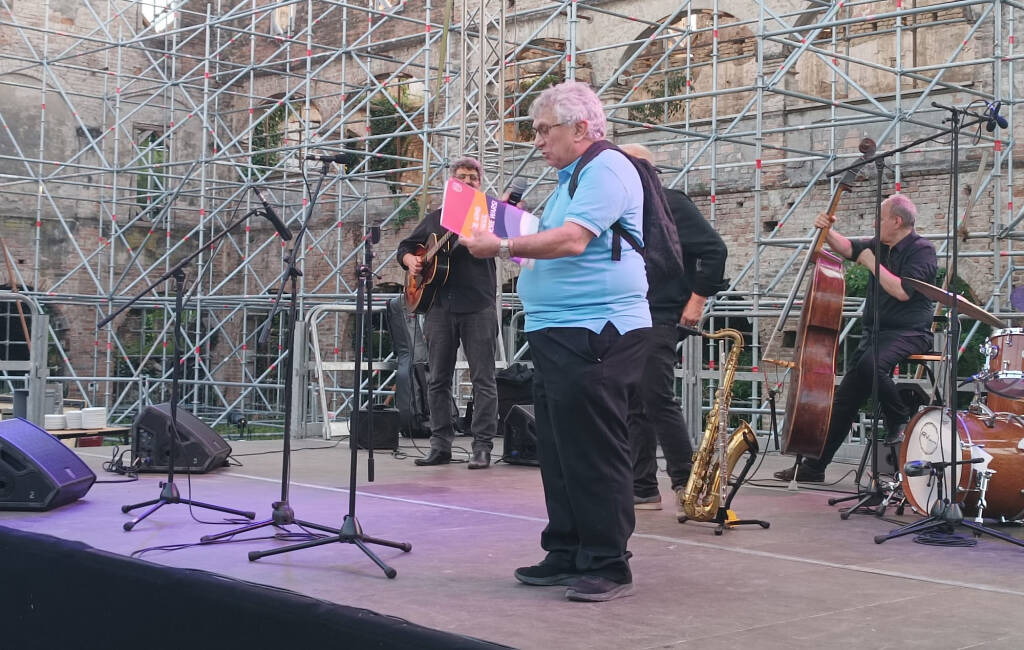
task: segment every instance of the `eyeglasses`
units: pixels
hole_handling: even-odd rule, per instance
[[[475,173],[457,173],[453,176],[457,179],[463,182],[475,182],[479,181],[479,176]]]
[[[549,136],[550,130],[558,126],[567,125],[567,123],[555,123],[550,125],[544,124],[536,125],[534,128],[536,135],[541,137],[545,139]]]

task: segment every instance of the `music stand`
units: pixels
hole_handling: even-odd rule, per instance
[[[947,339],[947,351],[949,362],[949,379],[947,383],[949,420],[952,429],[950,437],[949,461],[929,464],[934,473],[937,469],[939,497],[931,509],[930,517],[875,537],[875,543],[880,544],[890,539],[913,533],[922,533],[930,531],[952,532],[957,524],[971,528],[976,536],[983,533],[1023,547],[1024,542],[974,522],[964,520],[953,485],[957,483],[957,466],[978,462],[979,458],[966,461],[958,461],[959,438],[956,421],[957,371],[960,340],[959,301],[953,300],[950,307],[949,332]],[[947,237],[950,244],[950,266],[947,272],[952,288],[957,277],[958,263],[958,238],[956,230],[958,218],[959,172],[959,134],[962,129],[978,124],[987,118],[977,118],[969,124],[961,124],[961,119],[970,113],[964,109],[946,106],[932,102],[933,107],[950,111],[950,128],[930,140],[946,133],[951,134],[951,175],[952,211],[949,219]],[[942,497],[943,479],[947,465],[952,476],[949,499]],[[940,440],[942,427],[947,418],[940,416]]]
[[[248,554],[249,560],[253,561],[268,556],[334,543],[355,544],[376,564],[380,567],[390,580],[397,575],[397,571],[382,561],[366,544],[373,544],[396,548],[406,552],[411,550],[411,543],[397,542],[371,537],[364,534],[355,514],[357,486],[357,431],[368,431],[368,446],[372,451],[372,386],[369,387],[370,398],[367,410],[367,423],[365,428],[361,426],[362,378],[363,348],[371,349],[372,321],[367,317],[371,312],[372,306],[373,244],[379,241],[380,230],[378,226],[373,226],[369,235],[364,238],[364,262],[357,267],[358,285],[356,295],[356,331],[359,335],[354,338],[355,367],[353,380],[352,417],[352,426],[349,437],[350,461],[348,512],[345,516],[340,530],[332,535],[268,551],[255,551]],[[372,376],[372,361],[368,358],[367,376]],[[371,481],[373,472],[372,455],[369,470]]]
[[[135,526],[165,505],[174,504],[183,504],[232,514],[251,519],[255,519],[255,513],[181,498],[180,493],[174,481],[176,450],[179,436],[177,426],[177,406],[179,399],[179,389],[180,368],[182,361],[182,340],[181,323],[183,311],[184,267],[208,249],[204,246],[182,260],[126,303],[98,323],[97,329],[102,328],[155,288],[173,277],[175,281],[174,344],[170,405],[170,432],[168,468],[167,480],[161,484],[161,491],[158,498],[131,505],[122,506],[122,512],[126,513],[141,507],[152,506],[133,520],[122,525],[125,531],[131,531]],[[213,245],[250,217],[260,212],[256,209],[251,209],[211,240],[209,246]]]

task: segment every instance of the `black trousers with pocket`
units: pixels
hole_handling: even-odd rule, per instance
[[[609,322],[599,334],[584,328],[548,328],[527,333],[535,368],[534,392],[538,453],[549,521],[541,536],[541,546],[548,553],[543,562],[622,583],[633,580],[626,557],[627,543],[635,524],[633,505],[633,477],[627,423],[630,395],[636,390],[642,373],[648,328],[644,328],[621,334]]]

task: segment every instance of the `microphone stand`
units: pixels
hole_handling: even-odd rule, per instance
[[[123,525],[124,531],[130,531],[139,523],[165,505],[180,504],[223,512],[251,519],[255,518],[255,512],[243,511],[181,498],[179,491],[174,481],[176,448],[179,439],[177,424],[177,407],[179,399],[179,382],[183,343],[181,328],[183,301],[184,267],[206,250],[205,245],[182,260],[126,303],[98,323],[97,329],[102,328],[156,287],[173,277],[175,281],[174,343],[170,405],[170,436],[167,480],[161,483],[161,491],[158,498],[135,504],[122,506],[122,512],[126,513],[141,507],[152,506],[139,516]],[[210,241],[211,246],[226,236],[229,232],[255,214],[259,213],[259,209],[251,209]]]
[[[397,571],[382,561],[366,544],[373,544],[396,548],[406,552],[411,550],[411,543],[397,542],[371,537],[364,534],[355,514],[357,486],[357,469],[358,431],[367,431],[368,446],[372,451],[372,387],[369,383],[370,398],[367,411],[367,426],[361,429],[362,371],[363,349],[371,349],[372,321],[367,317],[372,307],[373,244],[379,241],[380,229],[375,225],[368,236],[364,238],[364,262],[357,267],[358,284],[356,298],[356,330],[359,334],[354,341],[355,367],[353,381],[353,407],[352,426],[349,437],[350,457],[349,498],[348,511],[343,520],[341,530],[332,535],[268,551],[251,551],[247,557],[252,561],[268,556],[334,543],[354,544],[382,569],[388,579],[392,579],[397,576]],[[372,361],[368,359],[368,376],[372,375]],[[373,466],[371,461],[369,472],[372,482]]]
[[[857,494],[847,497],[827,499],[829,505],[856,499],[856,504],[840,510],[841,520],[847,520],[851,514],[861,512],[862,508],[880,507],[875,510],[868,510],[879,516],[883,514],[885,508],[880,506],[885,499],[878,479],[877,436],[880,407],[878,395],[879,336],[880,324],[879,304],[880,286],[880,252],[881,246],[880,235],[882,188],[885,166],[885,158],[896,153],[893,151],[873,158],[876,170],[875,214],[873,255],[874,253],[874,282],[869,284],[870,299],[873,306],[873,316],[869,332],[871,339],[871,350],[873,366],[876,370],[872,375],[871,397],[872,411],[871,434],[857,469],[856,478]],[[871,458],[870,479],[867,486],[861,485],[869,453]]]
[[[873,538],[877,545],[890,539],[913,533],[920,533],[936,530],[951,534],[957,524],[973,529],[975,536],[985,533],[1024,548],[1024,540],[1017,539],[963,518],[963,514],[957,499],[956,488],[959,466],[971,464],[977,460],[959,461],[960,443],[957,427],[959,417],[956,411],[957,381],[957,370],[960,340],[960,325],[958,317],[958,300],[953,300],[950,308],[949,333],[947,340],[947,351],[949,362],[949,376],[947,384],[947,401],[951,431],[949,437],[949,461],[932,463],[933,471],[938,468],[937,499],[931,508],[929,517]],[[979,118],[963,126],[960,120],[969,113],[962,109],[940,105],[933,102],[933,106],[950,111],[950,128],[934,137],[938,137],[946,133],[951,133],[952,195],[952,214],[948,222],[947,240],[950,245],[951,263],[947,272],[951,289],[955,286],[958,269],[958,236],[956,231],[959,218],[958,206],[959,184],[959,135],[961,130],[989,119]],[[942,492],[947,463],[949,468],[949,498],[945,499]],[[940,421],[940,442],[946,418],[942,417]]]
[[[267,346],[272,322],[280,311],[285,285],[290,287],[286,340],[288,349],[285,365],[284,423],[280,501],[272,502],[270,518],[227,531],[201,537],[201,542],[211,542],[268,526],[281,527],[293,524],[338,535],[340,530],[323,525],[297,519],[289,502],[290,478],[292,406],[293,387],[291,382],[295,356],[295,332],[297,313],[298,279],[302,274],[298,267],[298,261],[303,241],[331,161],[324,160],[315,187],[312,191],[305,218],[292,246],[285,259],[286,268],[282,275],[270,314],[265,321],[257,343],[259,347]]]

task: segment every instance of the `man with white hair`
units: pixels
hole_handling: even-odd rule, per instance
[[[891,375],[893,368],[909,356],[931,351],[933,340],[931,330],[934,302],[905,284],[907,278],[931,283],[935,281],[937,261],[934,245],[915,232],[917,209],[909,197],[895,193],[882,203],[880,215],[880,255],[879,278],[871,277],[862,320],[864,335],[835,394],[828,434],[823,455],[818,459],[805,459],[795,470],[797,482],[823,482],[825,469],[845,439],[860,407],[871,394],[873,375],[878,377],[878,395],[888,435],[887,442],[896,442],[910,415],[909,409],[902,401]],[[833,229],[826,236],[827,243],[836,253],[867,268],[872,275],[875,271],[875,238],[850,240]],[[873,363],[871,325],[877,312],[879,316],[878,349],[878,366]],[[836,218],[822,212],[815,220],[815,227],[828,228]],[[792,481],[794,468],[774,473],[777,480]],[[877,292],[877,304],[871,298]],[[873,286],[881,288],[875,292]]]
[[[428,350],[429,372],[427,392],[431,429],[430,450],[427,455],[414,461],[417,466],[447,465],[452,459],[451,451],[454,437],[452,384],[460,342],[467,360],[473,389],[472,454],[467,467],[471,469],[487,469],[490,465],[490,456],[497,427],[497,388],[494,365],[498,327],[496,304],[496,271],[494,261],[477,259],[460,246],[450,251],[448,278],[425,314],[424,329]],[[425,245],[431,234],[441,236],[446,232],[440,223],[440,208],[428,213],[412,233],[399,244],[396,257],[402,267],[414,274],[420,273],[422,258],[416,255],[417,246]],[[482,170],[479,161],[471,157],[463,157],[451,164],[453,177],[476,189],[482,188]]]
[[[549,521],[540,538],[546,557],[537,564],[517,569],[514,575],[523,584],[542,586],[566,585],[569,600],[606,601],[634,593],[627,543],[634,527],[631,457],[626,421],[630,394],[638,388],[647,332],[651,325],[644,258],[628,245],[621,246],[620,259],[613,260],[613,224],[618,223],[642,242],[644,189],[634,163],[616,150],[602,150],[582,168],[574,194],[568,190],[574,170],[589,147],[605,147],[605,116],[599,99],[589,86],[571,80],[546,89],[531,106],[536,147],[558,174],[558,187],[546,204],[537,234],[502,240],[483,230],[461,240],[477,257],[514,256],[535,259],[533,267],[523,269],[517,286],[526,314],[525,326],[535,369],[534,392],[538,453]]]

